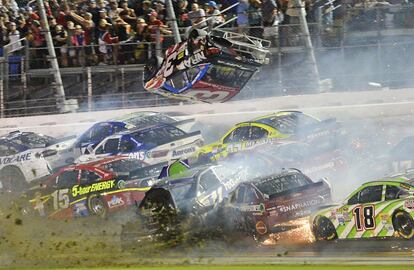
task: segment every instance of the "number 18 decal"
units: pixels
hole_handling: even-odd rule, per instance
[[[353,213],[355,220],[355,224],[357,231],[368,230],[370,230],[375,229],[376,225],[375,224],[375,209],[373,205],[369,205],[365,206],[358,206],[353,209]]]

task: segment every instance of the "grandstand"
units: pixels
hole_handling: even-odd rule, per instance
[[[155,54],[163,54],[165,48],[174,43],[171,25],[172,21],[168,19],[165,2],[161,0],[154,1],[142,0],[119,1],[115,0],[79,0],[75,1],[47,0],[45,4],[48,22],[58,60],[66,97],[79,105],[76,111],[85,111],[170,105],[179,102],[147,93],[142,86],[142,73],[145,62]],[[369,1],[318,0],[304,2],[311,39],[315,50],[320,77],[331,82],[326,91],[353,91],[372,88],[391,88],[412,87],[413,56],[414,8],[410,3],[396,0],[387,2]],[[173,5],[180,32],[183,36],[189,27],[205,22],[207,29],[222,24],[221,30],[247,34],[266,39],[272,42],[270,63],[253,79],[254,88],[244,89],[236,99],[246,99],[269,96],[310,93],[313,89],[309,82],[312,78],[306,67],[304,36],[299,25],[297,8],[292,0],[279,0],[199,1],[175,0]],[[59,112],[54,81],[38,7],[35,1],[2,0],[3,4],[0,9],[0,111],[2,117],[55,113]],[[268,15],[269,6],[274,8],[273,18]],[[222,15],[219,10],[227,10]]]

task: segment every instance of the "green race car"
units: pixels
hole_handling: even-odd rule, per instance
[[[348,197],[342,204],[322,209],[312,215],[310,220],[311,228],[316,240],[351,239],[363,238],[396,236],[406,239],[410,239],[414,237],[414,172],[405,172],[407,173],[392,176],[376,181],[366,183],[353,192]]]
[[[235,125],[217,141],[201,148],[196,155],[198,159],[202,158],[208,160],[219,160],[227,157],[229,154],[254,148],[260,145],[288,140],[295,141],[302,141],[313,142],[317,140],[324,141],[326,137],[333,138],[338,131],[338,125],[335,119],[329,119],[322,121],[314,117],[298,111],[281,111],[263,116],[244,122]]]

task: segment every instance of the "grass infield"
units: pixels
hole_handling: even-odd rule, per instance
[[[40,267],[28,268],[12,268],[16,270],[18,269],[22,270],[24,269],[43,270],[115,270],[188,270],[286,270],[356,270],[388,270],[403,269],[414,269],[414,265],[340,265],[320,265],[316,264],[300,265],[292,265],[276,264],[274,265],[185,265],[179,266],[175,265],[153,266],[141,266],[119,267],[99,267],[95,268],[93,267],[89,268],[85,267],[63,268],[44,268]]]

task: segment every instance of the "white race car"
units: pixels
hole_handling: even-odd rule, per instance
[[[197,151],[204,143],[200,131],[187,133],[174,125],[166,124],[159,124],[159,125],[122,131],[106,138],[93,149],[88,150],[89,154],[80,156],[75,162],[82,163],[108,156],[119,155],[123,155],[140,160],[147,164],[156,164],[189,157]]]
[[[73,145],[75,138],[68,138],[58,139],[48,136],[31,132],[26,132],[14,131],[4,136],[0,137],[0,189],[10,191],[21,191],[28,187],[28,183],[41,179],[50,175],[54,169],[73,163]]]

